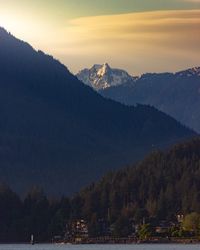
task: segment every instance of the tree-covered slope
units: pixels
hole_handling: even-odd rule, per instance
[[[156,151],[152,153],[139,163],[119,171],[113,172],[105,176],[98,182],[81,191],[74,199],[75,205],[77,209],[77,216],[92,221],[94,217],[98,219],[103,218],[111,223],[115,223],[121,218],[130,220],[131,219],[137,223],[141,223],[144,217],[148,221],[152,219],[159,221],[165,220],[174,221],[177,215],[181,214],[185,215],[192,212],[200,213],[200,139],[198,138],[187,142],[179,144],[166,151]]]
[[[4,29],[0,29],[0,180],[9,184],[16,190],[21,192],[34,184],[38,184],[51,193],[70,193],[76,191],[82,186],[98,178],[110,169],[136,160],[155,147],[162,147],[187,137],[193,136],[194,133],[163,113],[148,106],[127,107],[110,100],[105,99],[88,87],[83,85],[78,79],[69,72],[66,67],[52,57],[36,51],[28,44],[17,39],[8,33]]]
[[[35,187],[30,190],[22,200],[8,187],[0,184],[0,219],[2,223],[0,233],[0,242],[29,242],[31,234],[34,234],[36,241],[43,242],[47,242],[55,236],[60,235],[68,240],[70,235],[76,237],[71,230],[70,225],[77,221],[84,220],[88,228],[90,237],[109,236],[123,237],[132,236],[135,231],[133,226],[140,225],[145,222],[144,228],[150,223],[150,229],[154,236],[158,236],[155,230],[157,226],[162,225],[165,227],[170,225],[170,229],[159,235],[166,239],[166,235],[171,236],[179,236],[180,228],[182,231],[181,236],[185,235],[177,221],[177,215],[183,215],[184,221],[183,227],[189,226],[184,229],[189,236],[199,233],[200,195],[200,139],[198,138],[175,146],[165,152],[158,151],[151,154],[138,164],[107,174],[99,181],[89,186],[70,198],[50,199],[45,196],[42,190]],[[191,222],[186,226],[188,220],[191,216],[196,218],[197,232],[194,232],[191,228]]]

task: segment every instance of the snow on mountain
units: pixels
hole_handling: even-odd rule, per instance
[[[195,67],[193,68],[192,68],[182,71],[176,73],[175,75],[181,77],[181,76],[188,77],[196,76],[200,76],[200,67]]]
[[[106,63],[102,64],[104,65],[98,64],[93,65],[90,69],[87,68],[82,70],[76,75],[79,80],[80,80],[87,85],[88,85],[97,91],[99,91],[113,87],[127,84],[132,87],[135,87],[135,83],[141,78],[148,78],[155,76],[160,76],[165,77],[165,75],[169,75],[170,73],[169,73],[163,74],[145,74],[140,77],[135,77],[128,74],[127,71],[120,69],[112,68]],[[200,78],[200,67],[195,67],[182,71],[174,73],[176,74],[171,73],[171,76],[172,75],[179,78],[180,77],[190,77],[199,76]]]
[[[124,70],[111,68],[107,63],[102,64],[104,65],[95,64],[92,68],[88,69],[84,69],[80,71],[77,75],[78,79],[80,80],[87,85],[91,86],[93,88],[98,91],[104,89],[111,87],[118,86],[127,83],[133,83],[137,78],[130,75]]]

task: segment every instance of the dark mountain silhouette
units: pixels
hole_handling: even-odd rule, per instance
[[[9,184],[19,192],[24,191],[34,184],[38,184],[50,193],[71,193],[77,190],[82,186],[96,179],[110,169],[137,160],[153,148],[165,146],[187,137],[193,136],[194,133],[163,113],[149,106],[139,105],[135,107],[128,107],[105,99],[88,87],[84,85],[74,76],[58,61],[40,51],[35,51],[30,45],[17,39],[3,29],[0,29],[0,148],[0,180]]]

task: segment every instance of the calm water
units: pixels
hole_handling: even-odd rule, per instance
[[[196,250],[196,249],[200,250],[200,245],[159,245],[155,244],[157,245],[33,245],[35,246],[27,245],[0,245],[0,250],[51,250]]]

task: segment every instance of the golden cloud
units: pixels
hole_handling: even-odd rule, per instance
[[[107,61],[116,66],[125,67],[132,71],[140,72],[143,71],[157,71],[174,70],[185,67],[200,64],[200,10],[187,10],[183,11],[161,11],[116,15],[87,17],[71,20],[68,27],[65,31],[63,37],[63,44],[60,48],[70,61],[64,60],[69,64],[71,63],[73,69],[77,68],[77,59],[79,58],[78,64],[80,68],[89,64]]]

